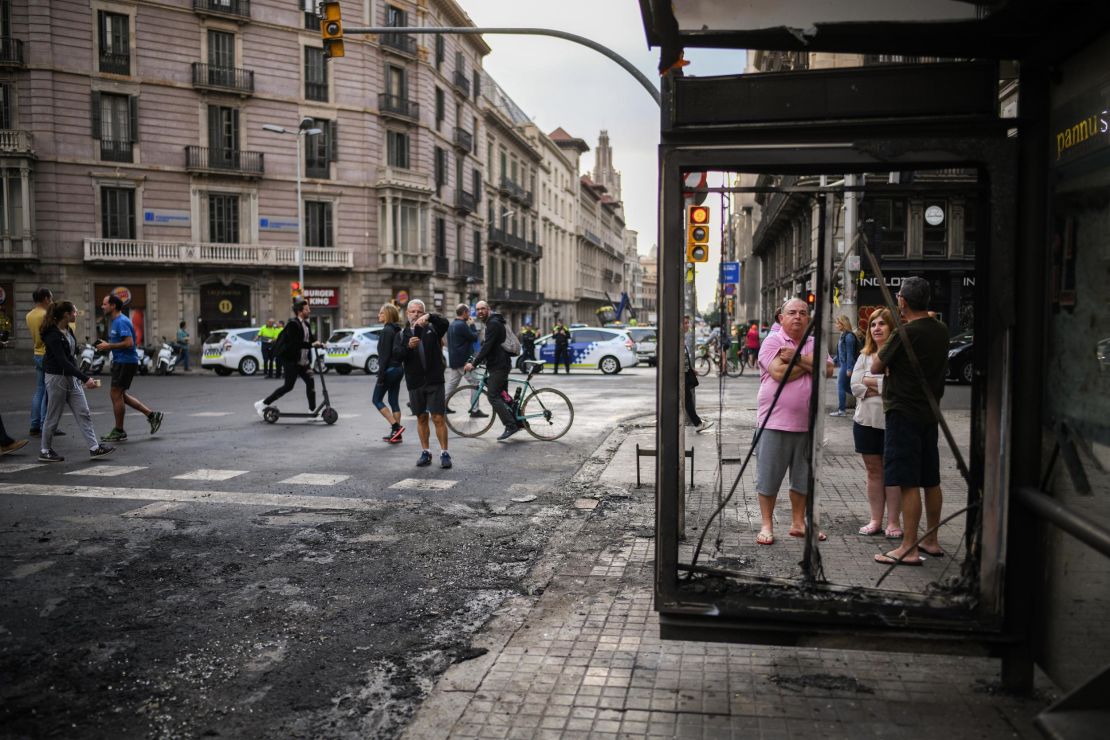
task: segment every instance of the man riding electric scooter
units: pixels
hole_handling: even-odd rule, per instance
[[[265,419],[266,409],[279,398],[292,390],[299,376],[304,382],[310,412],[317,411],[315,385],[311,369],[312,348],[323,346],[315,339],[308,318],[312,309],[306,300],[298,299],[293,304],[294,317],[287,322],[274,344],[273,351],[275,360],[281,363],[284,376],[284,384],[263,400],[257,401],[254,405],[259,416]]]

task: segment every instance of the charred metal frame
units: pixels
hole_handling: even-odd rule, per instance
[[[876,648],[875,633],[899,629],[899,649],[1005,653],[1019,638],[1006,627],[1006,559],[1012,334],[1015,305],[1013,270],[1016,252],[1017,148],[1008,131],[1020,123],[997,118],[997,66],[989,63],[961,63],[703,78],[664,77],[660,156],[659,336],[657,510],[655,597],[663,637]],[[988,246],[976,251],[977,287],[976,334],[991,339],[975,345],[977,367],[987,368],[987,376],[976,379],[973,411],[971,496],[982,486],[980,549],[971,559],[978,590],[961,605],[872,592],[818,584],[729,584],[718,591],[686,588],[680,576],[679,548],[685,441],[681,421],[683,389],[682,355],[683,273],[683,174],[711,170],[779,174],[831,174],[975,167],[989,193]],[[817,267],[817,303],[823,308],[828,302],[829,257],[822,249]],[[945,108],[904,93],[910,90],[945,89]],[[808,101],[801,115],[793,103],[800,95]]]

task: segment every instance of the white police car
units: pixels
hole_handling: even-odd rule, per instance
[[[259,327],[219,330],[211,332],[203,341],[201,355],[201,368],[211,369],[221,376],[228,376],[235,370],[246,376],[254,376],[262,367],[262,359],[261,346],[258,340]]]
[[[637,366],[638,360],[635,350],[635,343],[626,329],[615,329],[596,327],[577,327],[569,329],[570,337],[569,347],[571,367],[578,369],[600,369],[603,374],[617,374],[624,368]],[[554,364],[555,354],[555,344],[553,335],[549,334],[537,340],[537,358],[549,366]]]
[[[366,374],[376,374],[378,370],[378,337],[382,329],[382,325],[334,330],[325,345],[325,356],[324,363],[327,368],[333,368],[340,374],[346,375],[356,368],[362,369]]]

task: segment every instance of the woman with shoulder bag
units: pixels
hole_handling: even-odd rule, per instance
[[[400,313],[396,306],[389,304],[384,304],[379,311],[378,318],[384,325],[378,340],[378,356],[379,364],[377,378],[371,401],[390,425],[390,432],[382,437],[383,441],[395,444],[401,443],[404,427],[400,425],[401,412],[399,402],[399,389],[404,376],[403,357],[399,344],[400,340]],[[388,398],[388,407],[384,401]]]
[[[65,406],[69,406],[88,445],[90,458],[94,459],[110,454],[115,448],[101,444],[96,435],[84,390],[97,387],[100,383],[82,372],[77,366],[75,355],[77,344],[70,325],[76,321],[76,309],[70,301],[50,304],[41,326],[41,337],[46,349],[43,363],[48,399],[46,418],[43,424],[39,460],[45,462],[63,462],[64,458],[52,449],[52,441]]]
[[[702,420],[697,413],[695,404],[694,389],[699,383],[697,376],[694,372],[688,348],[684,341],[683,345],[684,353],[684,377],[685,383],[684,406],[687,417],[689,423],[694,426],[697,433],[705,431],[712,427],[715,422]],[[684,317],[684,334],[689,332],[690,326],[690,317]]]
[[[867,525],[859,529],[859,535],[870,536],[884,532],[888,539],[902,539],[903,531],[900,525],[901,507],[901,489],[897,487],[884,487],[883,463],[885,420],[882,398],[883,375],[871,374],[870,369],[872,359],[889,339],[894,328],[894,320],[888,308],[880,308],[870,315],[864,347],[856,362],[851,375],[851,391],[858,398],[854,417],[853,430],[856,452],[862,455],[866,471],[870,517]],[[887,528],[882,527],[884,503],[887,517]]]

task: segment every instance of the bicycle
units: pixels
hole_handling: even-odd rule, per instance
[[[722,372],[721,361],[722,351],[707,345],[699,345],[696,349],[693,364],[693,370],[699,376],[706,376],[715,364],[718,369],[718,373]],[[724,364],[723,373],[729,377],[739,377],[743,375],[745,368],[745,364],[729,358]]]
[[[537,440],[552,441],[558,439],[568,432],[574,420],[574,409],[566,395],[553,388],[532,388],[531,381],[534,375],[542,369],[543,363],[538,361],[524,361],[528,373],[526,379],[509,378],[509,383],[519,385],[513,401],[508,403],[518,423]],[[486,374],[476,372],[477,383],[459,387],[453,391],[446,401],[449,409],[454,401],[456,412],[448,415],[446,421],[449,428],[456,434],[463,437],[477,437],[489,430],[496,416],[486,392]]]

